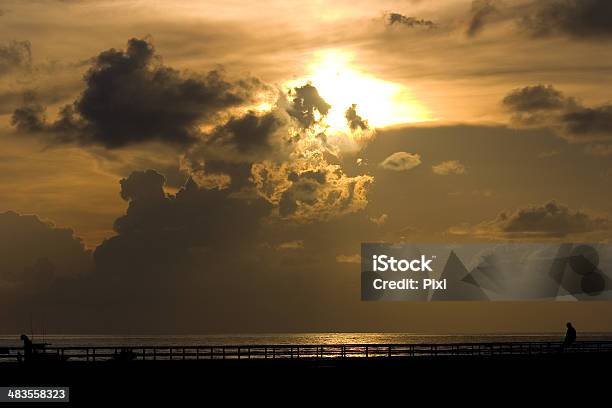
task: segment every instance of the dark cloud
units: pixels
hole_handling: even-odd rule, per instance
[[[608,0],[546,0],[533,2],[533,9],[521,19],[521,25],[535,36],[544,36],[558,34],[579,38],[612,36],[612,3]]]
[[[295,88],[290,94],[293,98],[292,103],[287,112],[298,121],[304,128],[308,128],[317,123],[315,116],[315,111],[319,113],[322,117],[326,115],[331,107],[319,94],[316,88],[312,84],[307,84],[303,86]]]
[[[562,113],[561,120],[565,127],[567,134],[577,140],[587,139],[605,139],[612,138],[612,105],[604,105],[596,107],[580,107],[572,111]]]
[[[53,279],[60,277],[75,276],[90,271],[92,267],[90,251],[86,250],[80,239],[75,237],[72,230],[63,228],[58,228],[51,224],[41,221],[36,215],[20,215],[11,211],[0,213],[0,284],[36,284],[47,283]]]
[[[518,238],[538,236],[545,237],[561,237],[578,234],[585,234],[609,230],[611,225],[608,217],[594,214],[584,211],[571,209],[567,206],[556,202],[553,200],[541,205],[528,206],[509,212],[503,211],[493,220],[484,222],[472,227],[460,227],[452,228],[450,232],[456,234],[479,235],[495,237],[514,237]]]
[[[11,120],[12,125],[16,127],[18,131],[26,133],[43,132],[47,127],[44,106],[38,102],[32,93],[26,93],[23,98],[24,102],[21,107],[14,110]]]
[[[574,98],[566,96],[552,86],[536,85],[513,90],[502,100],[502,104],[511,112],[513,122],[519,125],[530,126],[547,126],[553,128],[563,137],[571,141],[586,141],[606,139],[612,138],[612,105],[608,104],[592,107],[585,106]]]
[[[121,180],[121,197],[130,203],[126,214],[115,221],[115,229],[119,235],[105,241],[95,252],[95,260],[100,261],[106,247],[114,245],[125,240],[159,240],[160,244],[182,248],[187,248],[200,245],[212,245],[225,242],[233,242],[237,245],[257,230],[256,226],[260,218],[268,214],[270,206],[262,199],[245,200],[230,198],[228,191],[202,189],[191,179],[174,195],[168,194],[164,191],[165,177],[153,170],[134,172],[127,178]]]
[[[561,109],[566,105],[565,96],[551,85],[536,85],[515,89],[512,91],[503,99],[502,103],[508,108],[517,112],[530,112],[540,110],[550,110]]]
[[[573,210],[562,204],[558,204],[554,200],[539,206],[531,206],[519,209],[512,213],[501,213],[497,219],[497,223],[503,232],[510,233],[519,233],[551,235],[563,236],[574,233],[582,233],[602,230],[610,228],[610,223],[608,218],[601,217],[577,210]]]
[[[387,18],[388,24],[391,25],[397,24],[412,28],[422,27],[429,28],[435,28],[435,22],[428,20],[420,19],[413,17],[405,16],[401,14],[392,12],[387,14]]]
[[[53,134],[53,140],[57,142],[72,142],[85,145],[98,144],[108,148],[116,148],[147,141],[160,141],[184,146],[193,143],[198,137],[200,124],[214,122],[219,114],[230,108],[252,102],[257,91],[264,89],[262,83],[255,79],[247,79],[229,83],[219,71],[212,71],[205,75],[185,75],[163,64],[149,40],[133,38],[129,40],[126,50],[110,49],[99,54],[85,76],[86,88],[74,103],[62,109],[58,120],[50,124],[43,121],[38,110],[27,107],[13,115],[13,122],[19,130],[35,130],[29,124],[34,123],[39,127],[43,122],[45,132]]]
[[[239,117],[232,117],[225,123],[216,127],[206,138],[205,143],[207,150],[214,150],[209,153],[231,161],[232,157],[238,159],[254,160],[274,151],[282,141],[283,136],[287,136],[286,126],[288,121],[287,117],[277,110],[263,113],[249,112]],[[215,149],[221,150],[215,153]]]
[[[354,131],[358,129],[365,130],[369,128],[367,120],[364,120],[361,116],[357,114],[356,110],[357,104],[353,104],[345,111],[345,117],[350,128],[350,129]]]
[[[472,37],[478,34],[483,28],[488,18],[492,15],[498,11],[495,5],[495,1],[491,0],[474,0],[472,3],[470,13],[470,18],[466,32],[468,36]]]
[[[28,41],[12,41],[5,45],[0,45],[0,77],[13,72],[31,67],[32,59],[31,43]]]
[[[609,22],[612,18],[612,4],[607,0],[534,0],[523,2],[504,2],[496,0],[473,0],[467,32],[467,36],[474,36],[480,33],[487,23],[495,23],[514,22],[520,30],[534,37],[563,36],[580,39],[589,38],[608,37],[612,35],[612,26]]]

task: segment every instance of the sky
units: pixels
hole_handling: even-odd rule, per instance
[[[239,1],[154,1],[4,0],[0,6],[0,323],[0,332],[15,333],[29,328],[30,315],[56,333],[195,333],[369,331],[441,333],[562,331],[567,319],[583,330],[612,332],[611,305],[605,302],[430,302],[360,302],[359,254],[360,242],[608,242],[611,236],[612,104],[609,94],[612,83],[612,3],[602,0],[510,0],[270,1],[265,4]]]

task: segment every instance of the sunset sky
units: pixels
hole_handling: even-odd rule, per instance
[[[148,333],[338,331],[467,332],[562,331],[567,319],[583,330],[612,331],[612,304],[606,302],[460,303],[360,302],[359,254],[360,242],[480,242],[501,241],[608,242],[612,235],[612,2],[604,0],[519,0],[265,1],[154,1],[4,0],[0,8],[0,332],[14,333],[29,326],[29,315],[46,322],[46,331],[65,333]]]

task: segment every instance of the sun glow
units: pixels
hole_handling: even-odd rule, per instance
[[[382,80],[370,75],[361,72],[351,64],[351,55],[337,50],[327,50],[317,53],[315,62],[308,67],[309,74],[305,77],[290,81],[285,84],[289,88],[297,87],[309,82],[316,87],[320,95],[332,106],[325,121],[332,129],[340,131],[347,131],[348,127],[344,112],[353,104],[357,104],[357,113],[373,127],[384,127],[397,124],[427,121],[432,120],[427,109],[414,99],[407,88],[399,84]]]

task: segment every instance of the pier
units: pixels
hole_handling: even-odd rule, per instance
[[[307,345],[234,345],[196,346],[131,346],[89,347],[71,346],[63,347],[47,346],[34,352],[32,359],[42,361],[88,362],[115,361],[163,361],[186,360],[332,360],[345,359],[380,359],[389,358],[393,359],[455,357],[491,357],[540,356],[562,354],[612,353],[612,341],[579,341],[564,350],[562,342],[506,342],[484,343],[408,344],[331,344]],[[0,351],[0,362],[15,362],[23,358],[23,347],[2,347]]]

